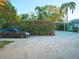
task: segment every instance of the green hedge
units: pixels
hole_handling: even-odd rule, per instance
[[[23,21],[19,22],[13,23],[14,24],[17,26],[13,26],[10,28],[14,27],[18,27],[21,31],[28,32],[29,32],[33,35],[54,35],[54,33],[53,29],[54,31],[53,27],[53,23],[52,23],[49,21],[36,21],[32,20],[34,21],[25,21],[21,22]],[[12,23],[11,22],[11,24],[12,24]]]
[[[55,23],[55,30],[64,31],[64,23]],[[65,29],[67,32],[67,24],[65,24]]]

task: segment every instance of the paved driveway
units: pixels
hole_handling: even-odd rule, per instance
[[[32,36],[28,38],[24,39],[6,39],[9,40],[13,40],[16,42],[9,44],[11,45],[9,45],[2,49],[0,49],[0,59],[79,59],[79,33],[64,32],[60,31],[56,31],[56,36]]]

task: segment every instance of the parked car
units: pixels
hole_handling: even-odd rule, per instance
[[[26,38],[30,36],[30,33],[26,32],[21,32],[17,29],[15,28],[8,28],[6,29],[0,29],[0,37],[3,38]]]

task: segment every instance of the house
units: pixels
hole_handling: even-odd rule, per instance
[[[69,31],[79,32],[79,19],[75,19],[73,21],[72,19],[69,23],[68,30]]]

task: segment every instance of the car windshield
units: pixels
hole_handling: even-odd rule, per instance
[[[19,32],[19,30],[17,29],[4,29],[0,31],[1,32]]]

